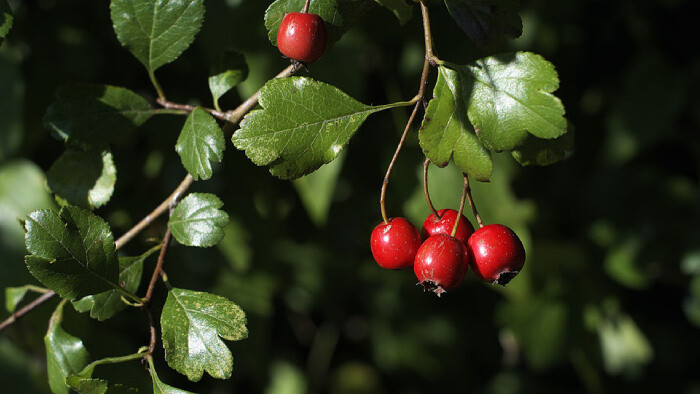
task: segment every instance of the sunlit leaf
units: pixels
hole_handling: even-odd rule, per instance
[[[209,247],[215,245],[223,238],[224,234],[223,230],[229,220],[227,213],[220,209],[224,205],[216,195],[203,193],[191,193],[177,205],[169,221],[169,226],[174,237],[181,243],[188,246]]]
[[[212,177],[212,162],[220,162],[223,157],[223,152],[225,148],[224,136],[215,119],[201,108],[196,108],[187,118],[176,144],[175,148],[181,159],[183,165],[196,181],[200,179],[206,180]]]
[[[214,61],[210,69],[208,82],[214,101],[217,102],[225,94],[247,78],[248,74],[248,66],[243,55],[235,51],[228,50],[219,54]]]
[[[69,147],[50,168],[47,174],[47,181],[50,188],[56,195],[70,204],[90,209],[99,208],[109,201],[114,190],[117,175],[111,152],[107,149],[98,149],[92,148],[84,149],[80,147]]]
[[[205,371],[213,377],[226,380],[231,376],[233,361],[231,352],[220,338],[232,341],[244,339],[248,336],[245,314],[237,305],[225,298],[212,294],[182,289],[172,288],[169,293],[161,315],[162,340],[165,351],[165,359],[170,367],[185,375],[192,381],[199,381]]]
[[[81,340],[65,332],[61,326],[65,301],[60,303],[54,312],[49,322],[49,326],[44,339],[47,361],[47,372],[51,391],[55,394],[69,394],[69,389],[65,381],[67,376],[79,373],[87,364],[90,357]]]

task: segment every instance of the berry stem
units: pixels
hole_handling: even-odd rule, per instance
[[[473,199],[470,186],[469,185],[469,181],[467,176],[465,173],[465,183],[467,194],[468,201],[472,211],[478,223],[480,228],[485,226],[478,212]]]
[[[460,201],[460,205],[456,220],[452,230],[451,235],[453,237],[455,236],[462,217],[466,198],[468,194],[469,187],[469,183],[467,175],[463,173],[464,183],[462,193]]]
[[[306,0],[304,6],[302,10],[302,13],[308,13],[308,12],[310,5],[311,0]]]
[[[428,205],[431,212],[436,218],[441,219],[433,204],[430,197],[428,186],[428,170],[430,163],[430,159],[426,158],[424,163],[423,180],[423,184],[424,194]]]
[[[408,132],[415,118],[420,106],[420,101],[417,101],[407,123],[395,152],[389,165],[383,181],[380,197],[380,204],[383,221],[388,224],[389,220],[386,210],[385,202],[386,192],[390,176],[399,154],[404,144]]]

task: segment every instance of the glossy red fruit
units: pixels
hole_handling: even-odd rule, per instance
[[[413,263],[417,252],[421,244],[421,238],[416,228],[409,221],[404,218],[399,217],[390,219],[388,223],[383,222],[376,226],[371,235],[371,249],[375,260],[381,267],[389,269],[400,269],[410,267]]]
[[[458,212],[452,209],[442,209],[437,211],[439,218],[431,213],[426,219],[423,225],[422,232],[423,238],[426,239],[433,235],[440,234],[451,234],[458,214]],[[469,238],[474,231],[474,229],[470,222],[462,215],[455,237],[466,245]]]
[[[303,63],[312,63],[318,60],[324,53],[326,49],[327,36],[326,29],[323,19],[318,14],[292,12],[285,15],[279,27],[277,38],[277,44],[281,53],[290,58]]]
[[[485,281],[505,286],[509,282],[522,270],[525,260],[525,250],[518,236],[508,227],[498,224],[491,224],[476,230],[468,240],[468,248],[471,267],[478,277]]]
[[[425,289],[433,292],[439,296],[443,293],[452,289],[459,285],[465,276],[468,269],[468,254],[464,243],[453,237],[447,234],[438,234],[430,237],[422,244],[417,253],[414,264],[414,271],[418,279]]]

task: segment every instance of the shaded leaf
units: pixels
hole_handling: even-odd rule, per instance
[[[312,0],[310,5],[309,12],[317,14],[323,18],[328,34],[328,45],[329,47],[337,41],[357,22],[364,12],[374,5],[374,2],[370,0]],[[271,42],[276,45],[276,39],[279,27],[285,14],[292,12],[301,12],[304,6],[305,0],[277,0],[268,7],[265,13],[265,26],[268,31],[268,36]]]
[[[69,375],[73,375],[78,373],[87,365],[89,356],[81,340],[65,332],[60,325],[63,317],[63,309],[65,300],[58,305],[49,322],[49,326],[44,339],[47,361],[47,372],[51,391],[56,394],[69,394],[69,389],[66,383],[66,379]]]
[[[261,89],[260,100],[263,109],[250,112],[244,119],[239,130],[234,133],[232,140],[237,149],[246,150],[246,154],[256,165],[269,165],[272,174],[283,179],[294,179],[310,173],[327,163],[335,159],[359,127],[370,114],[406,104],[400,103],[372,107],[360,103],[333,86],[304,77],[292,77],[271,80]]]
[[[572,150],[574,145],[574,129],[569,125],[569,130],[562,136],[552,139],[543,139],[532,136],[529,136],[522,145],[511,153],[517,162],[524,166],[532,165],[545,166],[560,162],[566,155],[566,153]]]
[[[111,15],[115,32],[120,43],[132,53],[149,71],[153,72],[160,67],[175,60],[190,46],[201,27],[204,16],[204,9],[203,0],[111,0]]]
[[[319,227],[323,226],[326,222],[338,179],[343,168],[344,154],[341,153],[338,159],[327,165],[322,167],[313,173],[297,179],[293,181],[296,190],[311,220]]]
[[[407,4],[405,0],[374,0],[379,4],[384,7],[390,10],[399,20],[402,25],[411,19],[412,13],[413,8]]]
[[[44,119],[45,126],[60,138],[66,141],[77,141],[89,144],[102,146],[128,134],[151,117],[155,111],[144,98],[127,89],[113,86],[82,83],[74,83],[59,88],[56,94],[56,100],[48,109]]]
[[[479,60],[467,66],[459,67],[458,71],[472,81],[463,83],[463,87],[469,90],[464,93],[469,99],[468,116],[481,141],[487,148],[498,151],[505,150],[512,150],[524,142],[529,133],[539,138],[551,139],[563,135],[567,129],[567,123],[564,117],[564,108],[560,100],[552,94],[559,86],[558,75],[553,65],[538,55],[527,52],[518,52],[493,56]]]
[[[0,93],[0,134],[0,161],[15,153],[20,146],[24,138],[23,121],[23,117],[24,107],[23,103],[24,91],[24,83],[17,63],[0,53]],[[2,5],[5,0],[0,0],[0,26],[2,26]],[[2,38],[0,38],[1,45]]]
[[[9,313],[13,313],[18,305],[25,297],[27,292],[32,291],[36,292],[41,293],[48,291],[47,289],[39,288],[37,286],[29,285],[18,287],[9,287],[5,289],[5,300],[6,308]]]
[[[522,22],[518,14],[520,0],[444,0],[450,14],[458,24],[477,45],[483,49],[491,50],[496,47],[506,38],[518,38],[522,33]]]
[[[86,210],[72,206],[66,206],[58,213],[51,210],[38,210],[29,214],[25,222],[25,244],[31,255],[26,256],[25,260],[29,270],[38,280],[61,296],[70,300],[118,288],[118,262],[115,251],[113,236],[107,223],[97,216]]]
[[[191,392],[175,388],[164,383],[160,380],[157,374],[151,357],[148,357],[149,366],[149,370],[151,375],[153,386],[153,394],[193,394]]]
[[[425,155],[435,164],[441,167],[446,166],[453,155],[455,163],[462,172],[477,180],[488,181],[493,169],[493,165],[489,151],[482,145],[465,114],[469,99],[464,94],[465,89],[462,85],[468,82],[460,72],[444,67],[439,67],[439,74],[433,93],[434,97],[429,104],[419,134],[419,141]]]
[[[127,304],[123,302],[121,293],[116,290],[110,290],[99,294],[88,296],[73,302],[73,306],[80,312],[85,312],[90,311],[90,316],[101,321],[111,318],[117,313],[126,308]],[[160,245],[148,251],[140,256],[128,257],[119,257],[119,285],[132,293],[136,293],[140,284],[142,275],[144,261],[152,254],[160,249]]]
[[[229,50],[219,54],[214,61],[210,69],[208,82],[214,101],[218,103],[218,99],[248,77],[248,66],[243,55],[235,51]]]
[[[75,391],[80,394],[103,394],[108,392],[108,381],[99,379],[86,378],[74,375],[66,377],[65,383],[70,389]]]
[[[228,214],[220,209],[223,205],[221,201],[216,195],[203,193],[191,193],[177,205],[173,212],[168,224],[173,236],[181,243],[188,246],[209,247],[215,245],[223,238],[224,234],[223,230],[229,220]]]
[[[215,119],[201,108],[196,108],[187,118],[176,144],[175,148],[181,159],[183,165],[195,180],[201,179],[205,180],[211,178],[212,174],[212,161],[220,162],[223,157],[223,152],[225,148],[224,136]]]
[[[245,314],[237,305],[225,298],[212,294],[182,289],[172,288],[169,293],[161,315],[162,340],[165,351],[165,358],[169,366],[194,381],[200,380],[205,371],[213,377],[225,380],[231,376],[233,359],[230,351],[220,338],[233,341],[244,339],[248,336]]]
[[[13,13],[6,0],[0,0],[0,45],[2,45],[4,39],[7,35],[12,27],[13,23]]]
[[[47,174],[47,181],[49,186],[56,195],[70,204],[89,209],[99,208],[108,202],[112,195],[116,181],[116,171],[111,152],[107,149],[84,148],[73,146],[67,148],[60,158],[52,165]]]
[[[605,369],[610,375],[625,375],[631,377],[637,376],[645,365],[652,361],[654,354],[653,348],[644,334],[630,317],[625,314],[621,314],[610,318],[603,318],[597,328],[599,336]]]

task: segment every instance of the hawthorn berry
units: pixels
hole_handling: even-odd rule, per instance
[[[293,12],[285,15],[279,27],[277,38],[277,44],[281,53],[290,58],[299,62],[306,63],[312,63],[318,60],[324,53],[326,49],[327,35],[326,28],[323,20],[318,14]]]
[[[437,211],[439,217],[437,217],[431,213],[426,219],[423,225],[422,232],[423,238],[426,239],[433,235],[440,234],[451,234],[458,214],[458,212],[452,209],[442,209]],[[469,238],[474,231],[474,229],[470,222],[462,215],[456,233],[454,237],[461,241],[466,245]]]
[[[468,248],[470,263],[475,274],[482,280],[504,286],[518,274],[523,267],[525,260],[525,250],[518,236],[508,227],[498,224],[490,224],[475,231],[468,240]]]
[[[459,285],[465,276],[468,270],[468,255],[465,244],[456,238],[448,234],[438,234],[429,237],[421,246],[417,252],[414,264],[414,271],[420,283],[425,289],[433,292],[439,296],[443,293],[452,289]]]
[[[401,217],[389,219],[388,223],[383,222],[376,226],[371,235],[371,248],[374,259],[381,267],[389,269],[400,269],[410,267],[413,263],[417,252],[421,244],[421,239],[417,229],[409,221]]]

